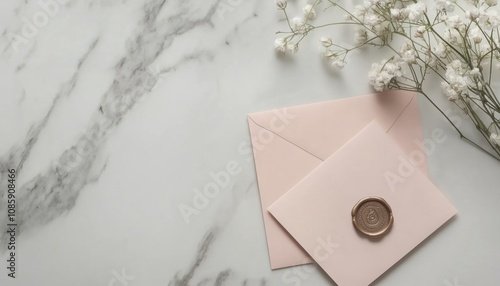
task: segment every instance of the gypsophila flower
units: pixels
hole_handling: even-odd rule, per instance
[[[393,18],[397,18],[400,17],[401,13],[402,13],[400,9],[392,8],[391,10],[390,8],[390,13]]]
[[[388,5],[388,4],[392,2],[389,0],[368,0],[367,2],[371,4],[371,6],[379,6],[384,7]]]
[[[444,58],[447,56],[447,50],[446,46],[442,43],[440,43],[432,47],[432,53],[436,55],[437,57]]]
[[[462,20],[461,20],[459,15],[453,15],[448,17],[445,22],[448,27],[448,28],[452,28],[456,29],[457,28],[461,25],[463,24]]]
[[[293,53],[297,53],[299,48],[298,44],[290,43],[288,43],[286,47],[287,51],[289,51]]]
[[[480,44],[482,41],[483,37],[482,33],[479,28],[473,28],[475,29],[471,29],[469,35],[473,42],[477,44]]]
[[[476,8],[475,7],[465,13],[465,17],[470,20],[473,21],[475,20],[481,16],[481,11]]]
[[[463,20],[462,22],[461,20],[461,23],[458,28],[457,30],[460,34],[461,35],[465,35],[468,28]]]
[[[400,9],[392,8],[394,9],[390,9],[391,17],[394,19],[399,20],[403,20],[404,18],[404,14]]]
[[[426,55],[425,63],[429,66],[435,68],[437,65],[437,61],[436,57],[434,57],[430,51],[428,51],[425,53]]]
[[[354,10],[352,13],[353,16],[359,19],[360,18],[362,17],[367,13],[368,9],[368,8],[363,5],[355,5]],[[349,15],[348,15],[351,19],[352,21],[352,17]]]
[[[464,71],[462,67],[463,66],[461,62],[459,61],[461,60],[454,60],[446,67],[448,67],[456,71],[457,72],[464,73]]]
[[[361,29],[357,29],[355,35],[354,39],[355,45],[361,45],[367,42],[368,38],[367,31],[363,28],[359,28]]]
[[[489,42],[484,40],[480,46],[479,51],[480,51],[480,55],[484,55],[482,58],[482,60],[487,60],[490,58],[491,54],[490,55],[491,49],[493,47],[491,47]],[[473,56],[472,59],[476,61],[477,61],[477,57]]]
[[[368,26],[372,26],[372,27],[377,25],[382,22],[383,19],[381,18],[377,15],[373,14],[368,14],[370,15],[366,15],[364,19],[364,23]]]
[[[447,96],[448,100],[452,101],[456,101],[458,98],[458,94],[448,83],[443,81],[441,84],[441,86],[443,93]]]
[[[322,46],[327,48],[333,45],[332,39],[329,37],[322,37],[320,40],[320,41],[322,45]]]
[[[446,29],[443,34],[443,38],[448,42],[455,45],[459,44],[463,44],[461,41],[461,36],[459,32],[455,29]]]
[[[490,138],[490,139],[492,143],[497,145],[500,146],[500,135],[499,135],[495,133],[491,133]]]
[[[446,22],[446,21],[448,18],[448,14],[444,13],[439,13],[437,18],[439,21],[440,22]]]
[[[388,86],[391,80],[402,75],[400,65],[389,61],[384,60],[380,63],[373,63],[370,71],[368,75],[369,82],[376,91],[382,91],[388,88]]]
[[[446,66],[446,70],[445,77],[447,81],[442,83],[442,87],[443,91],[449,100],[455,100],[461,95],[467,93],[468,90],[467,77],[463,75],[467,72],[463,69],[462,64],[459,60],[455,60]]]
[[[419,38],[423,38],[424,34],[425,33],[427,29],[426,26],[420,26],[416,29],[415,36],[415,37]]]
[[[416,52],[413,48],[409,42],[405,42],[402,46],[400,52],[400,54],[401,60],[407,64],[413,64],[417,63],[416,58]]]
[[[427,12],[427,8],[425,4],[421,2],[417,2],[406,7],[404,10],[407,15],[409,20],[413,22],[417,22],[421,20],[426,12]]]
[[[481,75],[480,71],[477,67],[475,68],[474,68],[470,71],[469,72],[470,75],[476,77],[476,76],[480,76]]]
[[[335,70],[339,70],[343,69],[345,65],[345,61],[343,60],[338,59],[333,61],[332,61],[331,65]]]
[[[287,44],[285,39],[283,38],[277,38],[274,43],[276,52],[285,53],[287,49]]]
[[[306,5],[303,9],[303,13],[305,18],[310,19],[314,19],[316,16],[316,12],[313,6],[314,5]]]
[[[333,59],[337,57],[336,53],[334,51],[330,50],[326,50],[323,54],[324,57],[328,59]]]
[[[390,23],[389,21],[385,21],[373,27],[372,32],[373,32],[378,36],[382,38],[386,38],[391,32],[390,31]]]
[[[498,0],[485,0],[485,2],[488,6],[492,7],[490,6],[496,6],[498,4]]]
[[[498,11],[494,9],[489,9],[479,17],[479,23],[482,28],[487,29],[492,29],[497,28],[500,24],[500,16],[498,15]]]
[[[437,67],[437,60],[436,58],[431,56],[431,57],[426,58],[426,64],[427,64],[431,67],[435,67],[433,68]]]
[[[287,1],[285,0],[276,0],[276,5],[278,9],[282,10],[286,9],[287,5]]]
[[[451,1],[447,0],[436,0],[436,6],[437,10],[445,12],[453,12],[455,8],[455,4]]]
[[[298,34],[305,34],[307,30],[306,25],[306,24],[303,18],[299,17],[294,17],[291,22],[291,25],[294,32]]]

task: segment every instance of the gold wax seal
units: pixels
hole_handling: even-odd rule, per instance
[[[379,197],[365,197],[358,202],[352,209],[352,219],[354,227],[359,231],[365,235],[372,238],[377,238],[385,234],[390,228],[393,222],[393,216],[392,211],[388,203],[383,199]]]

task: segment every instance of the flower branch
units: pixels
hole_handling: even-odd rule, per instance
[[[326,0],[329,4],[326,9],[337,9],[345,14],[345,20],[314,25],[313,20],[317,18],[316,9],[322,0],[317,0],[312,4],[304,7],[302,16],[290,19],[287,13],[287,1],[277,0],[277,8],[283,11],[289,32],[277,32],[288,36],[276,39],[275,49],[280,53],[297,52],[301,41],[308,37],[310,31],[336,26],[356,27],[353,47],[345,47],[337,43],[330,37],[323,37],[319,40],[325,50],[324,55],[334,69],[341,70],[348,61],[348,54],[353,50],[376,47],[388,49],[393,55],[389,60],[383,60],[372,64],[367,80],[377,92],[389,89],[397,89],[417,92],[423,95],[447,120],[463,139],[500,161],[500,101],[494,90],[493,86],[500,83],[494,81],[496,69],[500,69],[500,48],[499,38],[500,14],[497,9],[497,0],[435,0],[432,9],[419,0],[367,0],[350,11],[334,0]],[[487,149],[465,136],[458,126],[446,115],[433,99],[422,87],[429,76],[437,76],[441,81],[441,89],[445,96],[464,112],[489,145]],[[394,46],[401,44],[399,49]]]

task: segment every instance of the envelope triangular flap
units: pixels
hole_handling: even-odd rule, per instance
[[[249,114],[250,119],[260,126],[278,135],[323,160],[327,158],[361,130],[375,118],[380,126],[386,130],[390,129],[415,97],[415,93],[402,91],[390,91],[381,93],[362,96],[299,106]]]

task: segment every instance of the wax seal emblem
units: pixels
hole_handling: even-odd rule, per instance
[[[352,209],[352,219],[354,227],[359,231],[365,235],[372,238],[377,238],[383,236],[389,230],[393,223],[394,218],[393,217],[392,211],[388,203],[383,199],[379,197],[365,197],[358,202]]]

